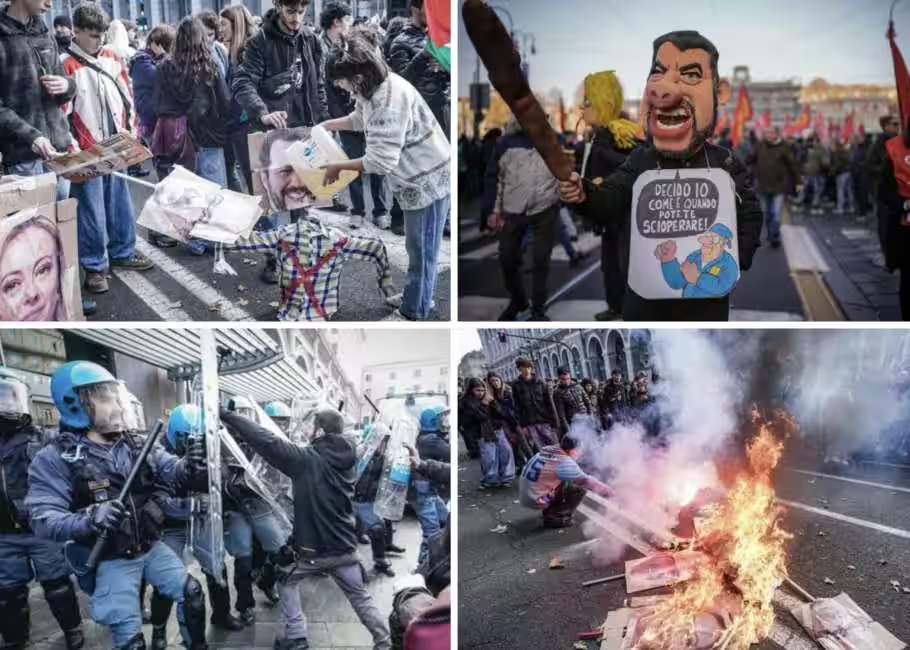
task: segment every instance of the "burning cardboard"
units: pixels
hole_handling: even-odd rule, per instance
[[[626,592],[631,594],[676,584],[689,580],[695,576],[701,565],[711,564],[710,558],[703,553],[695,551],[680,551],[678,552],[657,552],[638,559],[625,562],[626,580]]]
[[[843,592],[834,598],[820,598],[811,603],[802,603],[791,611],[796,619],[825,650],[901,650],[907,646],[894,636],[855,603],[847,594]]]

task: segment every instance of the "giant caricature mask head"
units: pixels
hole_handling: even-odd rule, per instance
[[[666,34],[655,40],[652,67],[645,89],[644,107],[646,111],[645,127],[650,141],[663,155],[679,158],[687,158],[699,151],[715,128],[718,102],[726,103],[730,91],[728,82],[720,80],[717,69],[719,55],[714,45],[696,31],[679,31]]]

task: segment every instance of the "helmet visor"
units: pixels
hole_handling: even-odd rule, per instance
[[[8,378],[2,378],[0,381],[0,419],[19,420],[23,417],[30,414],[29,392],[27,387],[23,382]]]
[[[90,421],[90,428],[98,433],[104,435],[129,431],[136,423],[135,413],[129,392],[119,382],[104,382],[79,388],[77,392]]]

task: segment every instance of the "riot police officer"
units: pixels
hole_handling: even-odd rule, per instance
[[[84,591],[91,596],[92,619],[110,628],[115,647],[120,650],[146,650],[138,593],[143,576],[163,595],[178,603],[178,618],[186,645],[193,650],[205,649],[205,598],[200,582],[188,574],[181,560],[160,539],[153,498],[156,485],[169,485],[179,492],[200,484],[206,487],[204,450],[196,444],[183,460],[159,448],[152,449],[123,503],[117,497],[138,457],[143,443],[141,437],[127,433],[132,418],[129,397],[112,374],[97,364],[75,360],[60,367],[51,378],[51,395],[60,414],[60,432],[54,442],[40,451],[29,466],[29,489],[26,501],[33,530],[40,537],[66,543],[66,555]],[[100,534],[109,536],[95,573],[86,570],[85,563]]]
[[[291,417],[291,410],[285,403],[277,401],[273,401],[266,404],[264,408],[265,413],[270,417],[283,433],[287,435],[289,433]]]
[[[421,528],[423,539],[417,563],[423,562],[428,552],[430,539],[440,532],[445,525],[449,514],[445,501],[439,493],[448,486],[441,486],[431,481],[428,477],[415,472],[413,484],[416,492],[416,509]],[[424,409],[420,417],[420,429],[416,442],[416,446],[421,458],[442,462],[450,462],[450,446],[447,439],[449,432],[448,415],[450,410],[441,406]]]
[[[28,465],[46,443],[43,433],[31,424],[29,388],[19,375],[5,368],[0,368],[0,469],[3,481],[0,490],[0,636],[0,647],[4,650],[20,650],[28,642],[30,629],[29,584],[35,577],[43,587],[46,602],[63,631],[68,650],[82,649],[84,645],[80,611],[70,570],[64,561],[61,544],[34,536],[29,523],[25,500],[28,489]]]
[[[154,498],[161,511],[161,539],[179,558],[184,559],[188,538],[188,523],[191,517],[190,499],[185,496],[179,496],[171,486],[161,485],[157,491]],[[165,444],[167,450],[179,457],[184,457],[192,437],[203,435],[204,430],[203,410],[192,404],[181,404],[173,410],[168,420]],[[227,572],[226,565],[223,569],[224,587],[204,569],[212,613],[210,620],[213,626],[219,629],[230,631],[241,631],[245,626],[231,613],[230,594],[226,585]],[[151,601],[151,623],[153,627],[152,650],[165,650],[167,646],[166,627],[174,602],[155,589]]]

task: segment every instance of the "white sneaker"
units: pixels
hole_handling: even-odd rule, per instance
[[[353,229],[357,229],[362,227],[364,223],[364,217],[361,215],[353,215],[353,214],[349,216],[349,228]]]
[[[407,322],[412,322],[402,314],[399,309],[395,309],[393,312],[386,317],[381,320],[383,321],[390,322],[394,321]]]
[[[383,230],[389,230],[391,227],[391,218],[389,214],[384,214],[379,216],[375,217],[375,223],[377,227]]]
[[[399,293],[388,297],[385,301],[387,305],[396,309],[400,309],[403,302],[403,293]],[[431,310],[435,309],[435,300],[431,300],[430,306]]]

